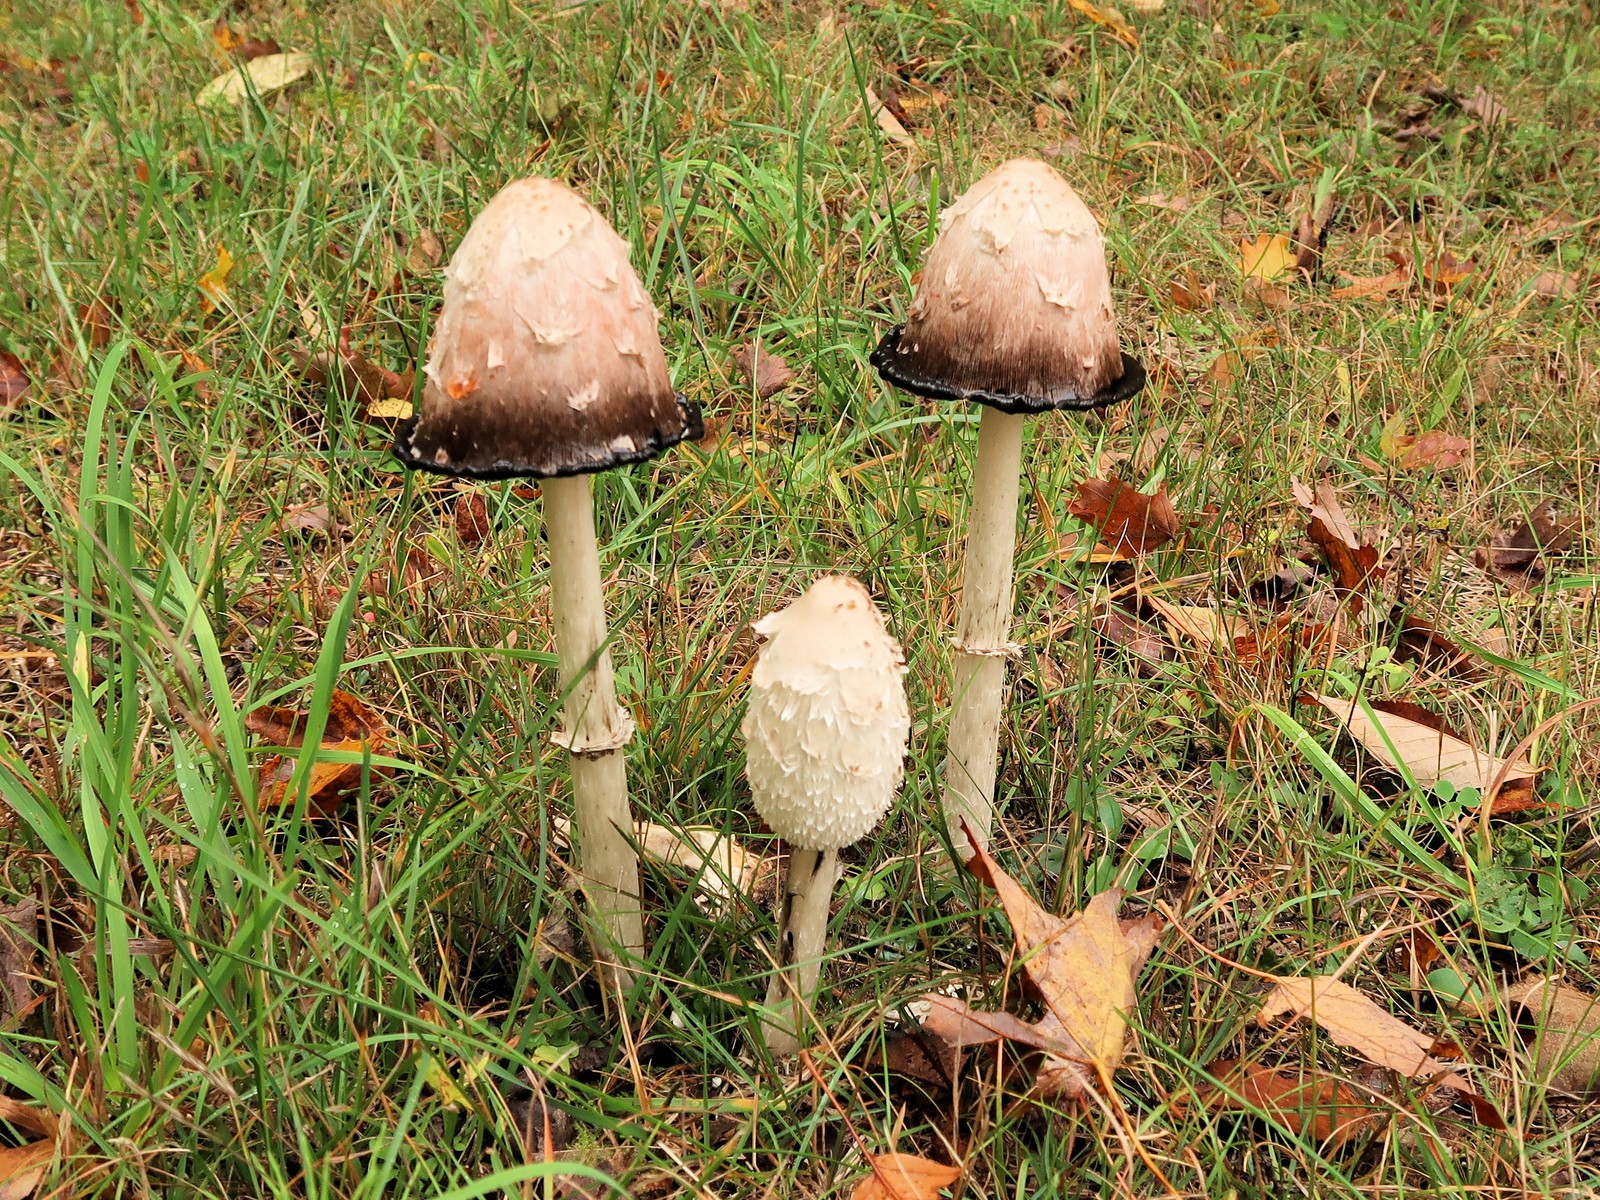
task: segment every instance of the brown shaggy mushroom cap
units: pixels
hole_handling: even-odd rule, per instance
[[[1010,412],[1093,408],[1132,396],[1143,385],[1144,373],[1135,360],[1121,353],[1115,325],[1103,239],[1096,219],[1069,184],[1046,163],[1016,158],[991,171],[946,209],[905,323],[884,338],[871,360],[889,383],[936,398],[973,399]]]
[[[444,304],[434,327],[419,415],[398,433],[394,452],[406,465],[441,473],[487,478],[568,476],[646,459],[700,430],[698,412],[674,394],[657,327],[659,315],[629,262],[628,247],[595,208],[568,187],[549,178],[527,178],[508,185],[479,213],[445,272]]]

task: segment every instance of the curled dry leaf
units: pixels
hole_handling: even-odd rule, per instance
[[[223,108],[237,104],[253,93],[263,97],[295,82],[308,74],[312,66],[312,57],[304,51],[261,55],[213,79],[196,96],[196,105],[202,108]]]
[[[1172,195],[1161,192],[1154,192],[1135,198],[1134,203],[1162,209],[1179,213],[1187,212],[1192,208],[1193,202],[1189,197],[1181,195]]]
[[[1536,976],[1519,982],[1504,992],[1508,1001],[1519,1006],[1533,1023],[1534,1037],[1529,1049],[1541,1082],[1564,1092],[1591,1098],[1600,1093],[1600,1002],[1583,991]]]
[[[669,866],[680,868],[697,875],[696,884],[708,899],[709,907],[719,910],[732,906],[741,896],[754,900],[763,875],[775,878],[775,862],[764,872],[762,857],[749,852],[733,837],[711,827],[688,827],[677,829],[650,822],[635,825],[640,847],[645,853]]]
[[[350,692],[333,691],[320,746],[325,750],[379,756],[391,737],[387,723]],[[314,816],[332,816],[349,796],[359,791],[363,776],[362,762],[312,762],[307,779],[307,811]],[[264,706],[246,715],[245,726],[271,744],[289,747],[301,747],[310,715],[303,710],[285,707]],[[273,756],[259,768],[258,801],[263,810],[294,802],[288,788],[296,767],[297,756]],[[372,765],[369,772],[373,782],[393,775],[391,768]]]
[[[852,1200],[937,1200],[941,1190],[953,1184],[962,1175],[959,1167],[936,1163],[918,1156],[898,1153],[868,1156],[872,1174],[861,1182],[852,1193]]]
[[[1359,613],[1364,595],[1373,581],[1384,573],[1377,547],[1364,544],[1343,510],[1331,485],[1321,481],[1314,493],[1296,478],[1291,482],[1296,499],[1309,514],[1307,533],[1320,552],[1333,575],[1336,586],[1347,600],[1353,613]]]
[[[1138,50],[1139,40],[1135,30],[1113,10],[1103,9],[1087,0],[1069,0],[1069,4],[1075,11],[1108,30],[1131,50]]]
[[[731,354],[731,360],[753,388],[759,399],[765,399],[783,390],[792,381],[794,374],[783,358],[766,352],[758,341],[738,346]]]
[[[1174,279],[1169,285],[1169,293],[1174,306],[1183,311],[1196,312],[1205,311],[1211,308],[1215,302],[1216,290],[1215,282],[1203,283],[1192,267],[1185,267],[1182,280]]]
[[[868,87],[865,91],[865,98],[869,112],[875,124],[888,140],[902,144],[915,144],[915,139],[901,121],[872,88]]]
[[[1330,294],[1333,299],[1351,299],[1380,298],[1409,289],[1413,278],[1413,272],[1409,258],[1399,254],[1390,254],[1391,261],[1396,261],[1396,267],[1385,275],[1363,277],[1349,276],[1350,282],[1345,286],[1333,289]]]
[[[1181,522],[1164,488],[1153,494],[1142,493],[1113,475],[1110,480],[1090,479],[1079,483],[1077,497],[1066,506],[1069,513],[1094,527],[1100,540],[1122,557],[1134,557],[1154,549],[1171,540],[1181,528]]]
[[[338,350],[307,353],[296,350],[291,353],[303,377],[317,386],[330,387],[344,400],[357,405],[366,421],[385,426],[412,417],[413,371],[393,372],[370,361],[350,346],[347,331],[340,335]]]
[[[1545,500],[1538,505],[1509,533],[1476,555],[1478,565],[1502,580],[1524,586],[1532,584],[1543,578],[1546,570],[1543,556],[1558,554],[1569,548],[1579,528],[1578,522],[1560,524],[1553,517],[1551,501]]]
[[[1240,1110],[1258,1111],[1297,1134],[1309,1134],[1316,1142],[1333,1149],[1379,1128],[1387,1120],[1388,1111],[1364,1101],[1354,1088],[1333,1077],[1314,1070],[1291,1068],[1270,1069],[1230,1059],[1212,1063],[1205,1070],[1218,1081],[1218,1086],[1204,1085],[1199,1090],[1199,1098],[1213,1111]]]
[[[208,271],[195,284],[202,294],[201,303],[202,312],[209,313],[228,303],[231,298],[226,284],[234,264],[234,259],[224,245],[218,243],[216,247],[217,253],[216,265]]]
[[[1386,766],[1399,773],[1410,772],[1420,786],[1431,787],[1442,780],[1461,788],[1472,788],[1484,793],[1504,772],[1503,786],[1514,791],[1519,783],[1528,788],[1540,769],[1521,757],[1512,762],[1479,750],[1448,730],[1439,719],[1418,706],[1370,700],[1366,710],[1358,701],[1314,693],[1313,698],[1343,722],[1351,735]]]
[[[12,352],[0,350],[0,409],[9,409],[18,406],[30,389],[31,380],[22,362]]]
[[[0,1014],[6,1022],[16,1022],[33,1002],[33,985],[38,927],[39,903],[31,899],[24,899],[10,905],[0,906],[0,1001],[4,1002]]]
[[[23,1145],[0,1147],[0,1200],[26,1200],[39,1185],[56,1154],[59,1135],[59,1125],[55,1115],[41,1108],[25,1104],[9,1097],[0,1096],[0,1120],[37,1137]]]
[[[485,499],[480,492],[468,491],[457,495],[454,507],[453,521],[457,537],[465,546],[476,546],[486,539],[492,528]]]
[[[1149,595],[1145,600],[1165,624],[1169,634],[1180,648],[1186,643],[1209,651],[1234,649],[1240,640],[1252,637],[1253,632],[1249,623],[1238,617],[1222,613],[1213,606],[1174,604]]]

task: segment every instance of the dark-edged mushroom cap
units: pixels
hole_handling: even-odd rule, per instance
[[[1133,396],[1143,386],[1144,372],[1138,361],[1121,352],[1115,327],[1103,239],[1097,221],[1070,185],[1051,167],[1035,159],[1014,159],[988,173],[946,209],[904,324],[887,333],[870,359],[885,380],[896,386],[932,398],[974,400],[1010,413],[1101,407]]]
[[[442,308],[433,332],[420,410],[396,435],[395,455],[410,468],[481,478],[567,476],[641,461],[700,431],[699,411],[674,393],[657,328],[659,315],[630,264],[627,246],[595,208],[564,184],[547,178],[526,178],[501,189],[474,221],[447,268]]]

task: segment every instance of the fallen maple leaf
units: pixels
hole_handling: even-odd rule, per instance
[[[852,1200],[936,1200],[940,1191],[954,1183],[962,1175],[959,1167],[937,1163],[914,1155],[891,1153],[868,1156],[872,1174],[858,1185],[852,1194]]]
[[[1296,261],[1295,249],[1288,235],[1280,233],[1276,234],[1263,234],[1253,239],[1243,239],[1239,244],[1238,261],[1240,270],[1246,277],[1271,282],[1284,276],[1294,269]]]
[[[43,1109],[28,1105],[9,1097],[0,1097],[0,1120],[39,1137],[20,1146],[0,1146],[0,1200],[26,1200],[39,1185],[56,1153],[60,1127],[55,1115]]]
[[[17,356],[8,351],[0,350],[0,408],[11,408],[17,406],[25,396],[31,387],[31,380],[23,364]]]
[[[792,381],[794,374],[783,358],[766,352],[758,341],[742,344],[731,353],[731,360],[752,386],[758,398],[765,399],[781,391]]]
[[[1005,1013],[980,1013],[941,993],[922,997],[930,1008],[922,1026],[956,1046],[1008,1039],[1046,1050],[1034,1089],[1043,1099],[1082,1097],[1096,1076],[1108,1079],[1121,1062],[1127,1034],[1127,1014],[1136,1008],[1135,979],[1154,946],[1157,928],[1153,916],[1125,923],[1116,917],[1122,894],[1114,889],[1094,896],[1082,912],[1066,919],[1044,910],[982,849],[976,847],[968,869],[997,892],[1010,922],[1017,952],[1027,976],[1046,1004],[1046,1016],[1031,1024]]]
[[[234,264],[233,258],[224,245],[219,242],[217,246],[217,264],[199,279],[196,285],[202,294],[201,306],[202,312],[209,313],[230,301],[230,297],[227,286],[227,280]]]
[[[322,749],[375,756],[381,753],[391,734],[388,725],[356,696],[336,689],[331,695],[321,743]],[[307,778],[307,812],[320,817],[332,816],[349,795],[359,790],[363,776],[363,763],[312,761]],[[245,715],[245,726],[275,746],[301,747],[310,715],[303,710],[285,707],[265,706]],[[294,800],[287,790],[297,764],[297,756],[273,756],[261,765],[258,781],[258,799],[261,809],[284,806]],[[368,773],[374,781],[392,776],[392,768],[372,765]]]
[[[1498,778],[1506,788],[1533,778],[1542,770],[1521,757],[1508,765],[1508,761],[1477,749],[1445,728],[1435,717],[1431,724],[1425,719],[1434,715],[1415,705],[1397,713],[1395,703],[1368,702],[1369,713],[1357,701],[1313,693],[1314,699],[1343,722],[1353,738],[1397,774],[1408,771],[1421,787],[1431,787],[1442,780],[1485,793]]]
[[[1078,496],[1067,505],[1067,512],[1093,526],[1100,540],[1114,551],[1126,556],[1141,555],[1171,540],[1181,528],[1181,522],[1164,488],[1153,494],[1142,493],[1113,475],[1110,480],[1090,479],[1078,484]]]
[[[1218,1086],[1204,1085],[1198,1095],[1212,1111],[1237,1110],[1258,1110],[1297,1134],[1308,1133],[1319,1143],[1334,1149],[1378,1127],[1387,1117],[1387,1111],[1362,1100],[1356,1090],[1337,1079],[1314,1070],[1290,1068],[1271,1069],[1228,1059],[1210,1064],[1205,1070],[1218,1081]]]
[[[1533,1022],[1536,1035],[1530,1050],[1541,1082],[1567,1093],[1591,1098],[1600,1090],[1600,1002],[1580,990],[1535,976],[1506,989],[1506,999],[1522,1008]]]

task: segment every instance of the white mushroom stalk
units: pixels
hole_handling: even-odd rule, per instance
[[[749,706],[741,727],[747,746],[746,772],[756,810],[790,848],[790,859],[780,907],[777,964],[767,995],[766,1045],[776,1057],[797,1052],[814,1013],[832,891],[838,877],[838,851],[870,833],[891,806],[902,777],[910,724],[903,684],[904,656],[864,587],[851,577],[821,577],[791,606],[762,618],[753,628],[768,639],[759,652],[752,677]]]
[[[508,185],[479,214],[453,257],[446,275],[443,306],[435,326],[418,418],[398,433],[394,452],[408,467],[479,479],[541,477],[553,610],[566,728],[554,739],[570,753],[580,874],[596,923],[597,949],[612,983],[625,986],[644,945],[637,857],[629,840],[633,830],[623,753],[634,724],[614,693],[589,473],[642,461],[701,430],[698,413],[674,393],[657,330],[659,316],[629,262],[627,245],[585,199],[553,179],[529,178]]]
[[[1091,409],[1129,398],[1145,381],[1140,364],[1119,350],[1102,235],[1094,217],[1067,182],[1043,162],[1018,159],[1005,163],[978,181],[941,215],[941,232],[931,249],[904,325],[888,332],[871,358],[883,377],[896,386],[933,398],[977,401],[985,406],[979,432],[945,766],[943,808],[951,847],[964,863],[973,853],[962,825],[986,848],[993,824],[1006,659],[1016,652],[1009,639],[1024,416],[1052,409]]]

